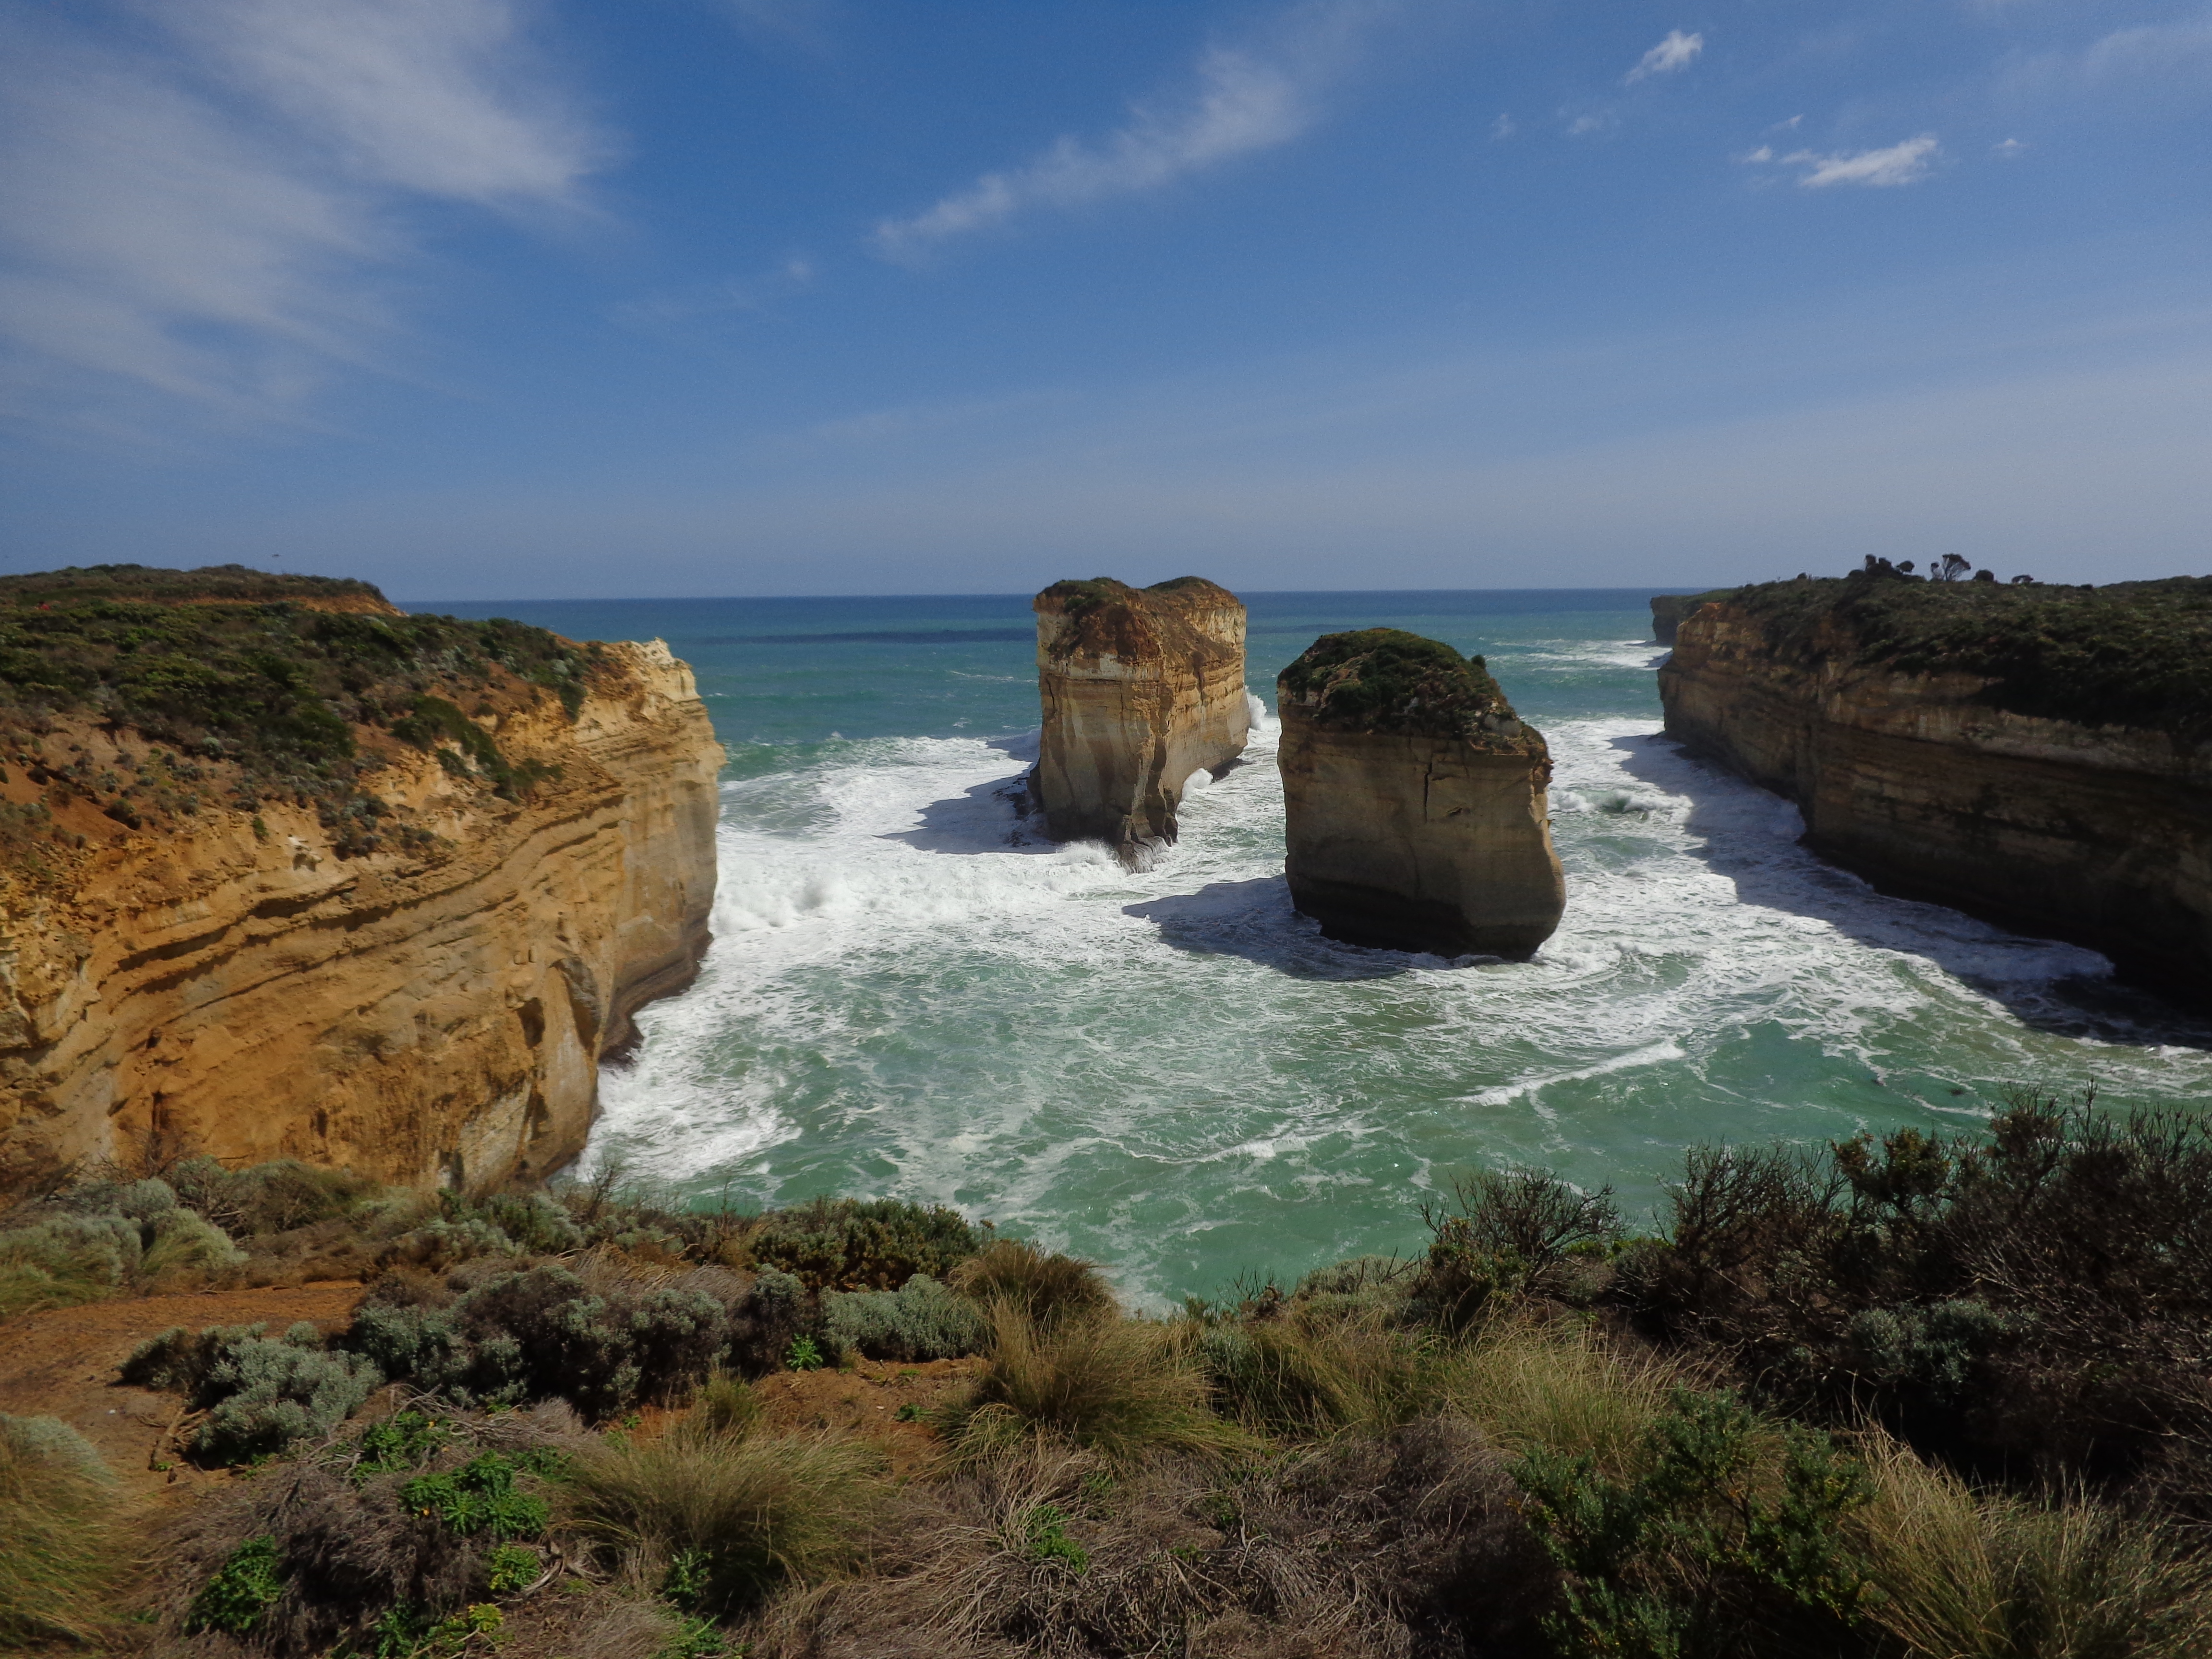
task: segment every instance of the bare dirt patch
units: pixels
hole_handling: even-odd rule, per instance
[[[843,1430],[878,1441],[889,1455],[894,1475],[903,1480],[933,1455],[938,1439],[928,1416],[968,1384],[986,1363],[979,1358],[908,1363],[859,1360],[849,1369],[781,1372],[763,1378],[755,1384],[768,1424],[785,1428]]]
[[[266,1323],[272,1336],[300,1321],[312,1321],[327,1331],[344,1327],[364,1291],[360,1283],[349,1282],[128,1298],[24,1314],[0,1323],[0,1412],[58,1417],[84,1435],[132,1491],[149,1491],[183,1481],[211,1478],[193,1470],[165,1443],[183,1403],[174,1396],[120,1385],[116,1372],[136,1346],[172,1328]]]

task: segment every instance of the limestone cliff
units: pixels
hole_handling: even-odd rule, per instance
[[[1695,594],[1665,594],[1654,596],[1649,600],[1653,621],[1653,637],[1657,643],[1672,646],[1676,641],[1677,631],[1681,622],[1710,601],[1722,598],[1734,590],[1719,589]]]
[[[1891,891],[1956,906],[2022,931],[2087,944],[2142,979],[2202,996],[2212,981],[2212,580],[2192,579],[2087,588],[1920,581],[1873,569],[1845,580],[1768,584],[1739,590],[1686,620],[1659,680],[1668,733],[1800,805],[1808,846]]]
[[[1449,647],[1398,630],[1376,629],[1322,637],[1284,672],[1279,682],[1289,884],[1297,908],[1319,921],[1328,935],[1355,943],[1444,954],[1529,955],[1555,930],[1564,908],[1564,878],[1549,834],[1547,791],[1552,766],[1542,735],[1519,720],[1480,659],[1463,659]]]
[[[20,1183],[65,1163],[194,1145],[228,1161],[293,1157],[405,1182],[483,1182],[548,1171],[579,1152],[593,1117],[599,1060],[629,1038],[635,1008],[688,982],[708,940],[719,749],[688,669],[659,644],[580,646],[520,625],[404,617],[377,597],[44,599],[34,589],[0,604],[0,1183]]]
[[[1130,863],[1177,838],[1176,812],[1186,781],[1197,770],[1218,771],[1243,752],[1249,730],[1244,660],[1245,611],[1235,596],[1202,578],[1184,577],[1139,590],[1110,580],[1060,582],[1036,598],[1042,733],[1035,785],[1050,834],[1060,840],[1102,840]]]

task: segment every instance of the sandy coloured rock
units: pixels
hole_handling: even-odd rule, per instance
[[[1845,580],[1766,584],[1739,590],[1685,619],[1659,682],[1668,735],[1799,805],[1808,848],[1896,894],[1955,907],[2022,932],[2076,941],[2104,952],[2142,981],[2203,998],[2212,988],[2212,707],[2204,664],[2212,655],[2212,580],[2196,579],[2074,589],[1918,582],[1871,573]]]
[[[487,1182],[544,1173],[577,1155],[592,1125],[599,1060],[629,1038],[635,1009],[689,982],[706,945],[714,878],[715,779],[722,757],[689,669],[658,642],[602,646],[573,717],[554,695],[496,677],[465,717],[529,782],[503,796],[452,743],[425,750],[365,724],[357,728],[381,825],[408,824],[414,837],[348,853],[312,805],[272,798],[250,811],[213,799],[143,830],[46,769],[0,770],[0,797],[54,826],[35,880],[26,857],[0,881],[0,1186],[80,1160],[134,1157],[152,1139],[196,1146],[230,1163],[293,1157],[400,1182]],[[63,711],[46,727],[45,753],[93,780],[150,776],[161,750],[131,727]]]
[[[1282,673],[1279,684],[1288,879],[1295,905],[1332,936],[1353,943],[1450,955],[1528,956],[1555,931],[1564,908],[1564,878],[1549,834],[1547,791],[1552,765],[1542,735],[1519,720],[1480,659],[1464,659],[1449,647],[1396,629],[1326,635]]]
[[[1048,830],[1057,840],[1100,840],[1132,864],[1177,837],[1177,807],[1188,778],[1201,769],[1217,773],[1238,757],[1246,744],[1250,720],[1244,661],[1245,610],[1233,594],[1203,578],[1184,577],[1139,590],[1108,579],[1056,583],[1036,597],[1042,726],[1036,788]]]

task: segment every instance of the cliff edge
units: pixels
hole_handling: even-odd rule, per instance
[[[1035,783],[1049,833],[1059,840],[1102,840],[1132,864],[1177,837],[1177,811],[1184,785],[1194,772],[1220,769],[1240,755],[1248,740],[1249,719],[1244,664],[1245,610],[1232,593],[1201,578],[1183,577],[1139,590],[1109,579],[1059,582],[1036,596],[1042,737]]]
[[[482,1183],[546,1172],[578,1154],[592,1122],[599,1059],[628,1040],[635,1008],[688,982],[708,942],[719,750],[688,669],[659,644],[580,645],[522,624],[404,615],[360,582],[114,567],[0,581],[0,1186],[22,1184],[70,1162],[191,1145],[229,1161],[291,1157],[404,1183]]]
[[[2135,978],[2201,998],[2212,988],[2212,578],[2086,587],[1923,580],[1873,567],[1844,579],[1773,583],[1737,589],[1685,619],[1659,684],[1669,735],[1800,805],[1808,846],[1889,891],[1957,907],[2023,932],[2075,941],[2106,953]]]
[[[1296,908],[1319,921],[1328,935],[1354,943],[1443,954],[1529,955],[1555,930],[1564,908],[1564,877],[1549,835],[1547,794],[1552,764],[1541,734],[1519,720],[1480,658],[1467,659],[1449,646],[1399,630],[1382,629],[1323,636],[1279,678],[1282,731],[1279,757],[1285,788],[1288,879]]]

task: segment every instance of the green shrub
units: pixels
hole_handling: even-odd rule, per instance
[[[2212,1340],[2212,1127],[2191,1114],[2148,1112],[2122,1118],[2018,1093],[1983,1137],[1933,1137],[1911,1129],[1839,1144],[1817,1158],[1790,1151],[1696,1150],[1671,1194],[1665,1237],[1621,1257],[1620,1294],[1654,1334],[1723,1354],[1778,1407],[1851,1417],[1867,1411],[1923,1448],[1966,1468],[2002,1466],[2052,1482],[2131,1483],[2212,1519],[2212,1395],[2203,1389],[2201,1358]]]
[[[789,1370],[808,1371],[822,1368],[825,1362],[820,1348],[811,1336],[801,1335],[793,1339],[786,1352],[785,1362]]]
[[[489,1552],[484,1559],[485,1583],[489,1592],[495,1595],[511,1594],[526,1589],[541,1576],[544,1563],[536,1551],[520,1544],[502,1543]]]
[[[990,1228],[972,1224],[954,1210],[891,1200],[869,1200],[819,1199],[811,1204],[764,1214],[742,1227],[737,1237],[750,1263],[791,1273],[811,1290],[896,1290],[917,1273],[942,1279],[991,1240]]]
[[[688,1589],[697,1607],[717,1613],[744,1607],[786,1579],[804,1579],[851,1559],[890,1495],[878,1453],[856,1442],[757,1432],[748,1437],[666,1437],[645,1443],[601,1443],[580,1456],[563,1498],[569,1522],[619,1555],[661,1567],[684,1559]]]
[[[464,1538],[481,1533],[502,1540],[534,1539],[543,1535],[550,1513],[544,1499],[516,1489],[518,1466],[514,1459],[488,1451],[456,1469],[417,1476],[400,1487],[401,1502],[416,1513],[434,1518],[448,1530]]]
[[[194,1155],[168,1168],[165,1177],[183,1206],[196,1212],[234,1238],[264,1237],[351,1214],[380,1192],[369,1180],[349,1171],[319,1168],[286,1158],[229,1170],[212,1158]]]
[[[1843,1653],[1857,1646],[1878,1592],[1845,1522],[1875,1495],[1866,1471],[1816,1432],[1791,1424],[1777,1431],[1728,1396],[1680,1392],[1651,1432],[1638,1475],[1624,1480],[1601,1474],[1593,1458],[1533,1449],[1514,1468],[1528,1501],[1527,1515],[1553,1559],[1568,1575],[1565,1608],[1548,1625],[1564,1654],[1720,1659],[1752,1650],[1760,1636],[1790,1654]]]
[[[191,1602],[185,1624],[187,1633],[217,1632],[234,1636],[251,1633],[268,1608],[284,1594],[276,1540],[265,1536],[252,1539],[236,1547]]]
[[[1595,1194],[1581,1194],[1547,1170],[1517,1169],[1503,1171],[1482,1171],[1455,1180],[1450,1200],[1423,1205],[1422,1214],[1432,1240],[1409,1296],[1416,1313],[1450,1330],[1462,1330],[1498,1304],[1539,1290],[1560,1291],[1559,1270],[1576,1253],[1603,1250],[1623,1237],[1622,1222],[1607,1188]]]
[[[0,1413],[0,1646],[94,1640],[109,1615],[108,1604],[122,1566],[114,1518],[118,1503],[112,1477],[91,1446],[66,1425],[51,1417],[17,1417]]]
[[[1033,1506],[1022,1518],[1023,1545],[1028,1558],[1039,1562],[1059,1563],[1078,1577],[1087,1572],[1091,1565],[1090,1554],[1080,1543],[1067,1535],[1065,1528],[1070,1516],[1060,1508],[1049,1504]]]
[[[854,1351],[874,1359],[912,1362],[957,1358],[979,1352],[988,1338],[988,1324],[975,1305],[928,1274],[916,1273],[896,1291],[825,1292],[822,1297],[822,1316],[827,1346],[838,1356]]]
[[[607,1295],[596,1294],[568,1268],[543,1264],[489,1279],[446,1308],[371,1306],[359,1311],[346,1341],[389,1371],[470,1406],[513,1405],[532,1400],[565,1398],[593,1419],[617,1415],[641,1403],[676,1399],[705,1376],[724,1353],[730,1323],[723,1304],[704,1291],[613,1285]]]

